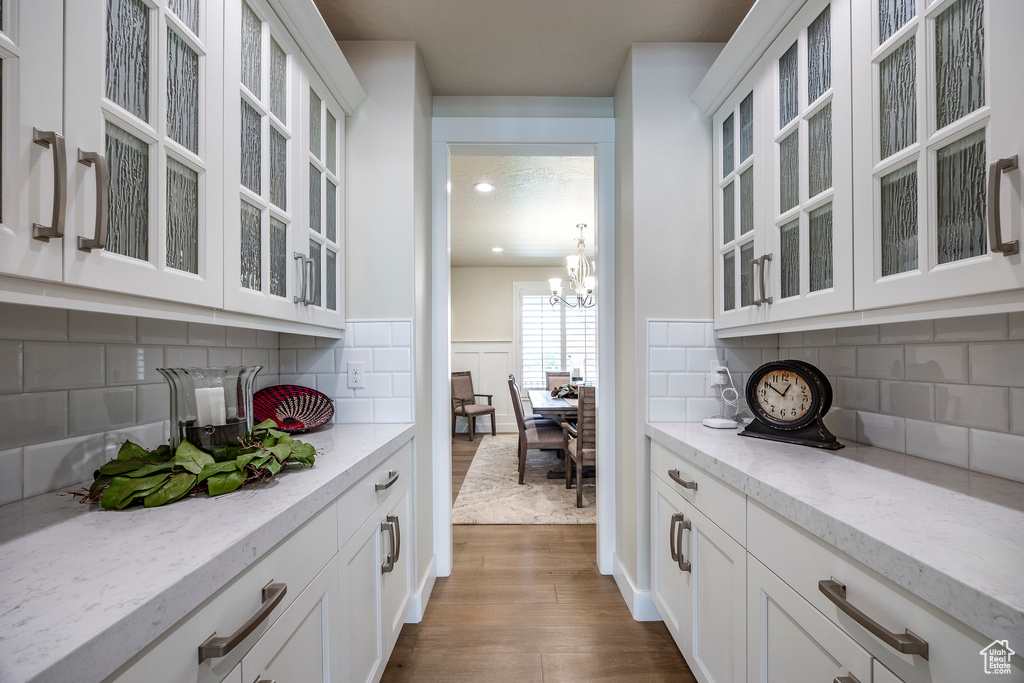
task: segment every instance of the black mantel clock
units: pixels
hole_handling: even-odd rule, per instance
[[[746,399],[754,418],[739,435],[832,450],[837,450],[844,447],[825,426],[822,419],[832,405],[832,387],[825,375],[813,365],[800,360],[780,360],[764,364],[752,373],[746,385]]]

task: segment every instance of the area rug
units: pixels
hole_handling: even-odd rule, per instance
[[[557,466],[560,462],[553,451],[540,451],[532,450],[528,452],[524,485],[518,485],[517,434],[500,434],[496,436],[484,435],[478,448],[453,506],[452,524],[594,524],[596,520],[596,491],[593,478],[583,482],[583,508],[576,508],[576,489],[565,489],[564,479],[546,479],[547,472]]]

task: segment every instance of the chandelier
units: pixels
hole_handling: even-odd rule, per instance
[[[568,308],[589,308],[594,306],[596,302],[593,296],[593,292],[597,279],[592,275],[593,267],[590,261],[586,258],[583,232],[587,225],[582,223],[575,226],[581,231],[577,244],[577,254],[566,257],[566,261],[569,278],[569,284],[575,294],[574,298],[571,293],[566,299],[561,296],[561,285],[562,281],[559,277],[549,279],[551,294],[549,302],[552,306],[561,303]]]

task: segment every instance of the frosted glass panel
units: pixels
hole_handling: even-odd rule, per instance
[[[778,86],[779,108],[779,127],[783,126],[794,118],[799,112],[799,101],[798,92],[799,84],[797,43],[795,43],[778,59],[779,82]]]
[[[168,156],[166,173],[167,179],[167,207],[166,262],[168,267],[198,274],[199,216],[199,177],[197,172]]]
[[[325,237],[332,242],[337,242],[337,186],[328,179],[325,185],[326,196],[325,197]]]
[[[167,135],[191,151],[198,154],[199,100],[199,56],[173,31],[168,28],[167,81]]]
[[[241,204],[241,243],[240,247],[241,265],[241,287],[261,291],[261,249],[262,245],[261,232],[261,210],[244,201]]]
[[[287,55],[275,40],[271,37],[270,90],[270,111],[282,122],[287,123]]]
[[[326,250],[325,279],[326,301],[326,308],[330,310],[337,310],[337,253],[329,249]]]
[[[800,268],[799,243],[799,221],[797,220],[780,227],[780,294],[782,298],[799,295],[800,291],[799,272]]]
[[[241,103],[241,184],[258,194],[261,192],[261,156],[262,152],[261,135],[261,115],[244,100]]]
[[[833,218],[832,205],[829,204],[809,213],[809,263],[810,277],[809,288],[812,292],[831,288],[833,284]]]
[[[311,88],[310,93],[310,110],[309,115],[310,137],[310,152],[318,159],[322,158],[321,143],[321,100]]]
[[[916,0],[878,0],[879,18],[879,44],[886,40],[916,15]]]
[[[936,42],[936,99],[937,127],[942,128],[984,105],[984,90],[985,86],[984,55],[983,0],[960,0],[938,15],[935,20]]]
[[[723,256],[723,305],[725,311],[734,310],[736,305],[735,296],[735,291],[736,287],[735,280],[735,256],[733,250]]]
[[[753,219],[754,215],[753,204],[753,166],[742,173],[740,177],[740,234],[745,234],[753,229]]]
[[[287,174],[288,170],[287,159],[287,139],[272,125],[270,129],[270,201],[282,209],[287,209]]]
[[[735,181],[728,184],[723,190],[722,196],[723,236],[723,243],[731,242],[734,238],[735,234]]]
[[[311,163],[310,168],[309,203],[309,228],[317,233],[321,233],[321,172]]]
[[[109,218],[106,251],[144,260],[148,260],[149,220],[149,145],[107,121],[105,148],[109,174],[108,197]]]
[[[287,225],[278,219],[270,217],[270,260],[269,264],[270,278],[270,294],[283,297],[287,297],[287,271],[289,260],[288,250]]]
[[[309,249],[309,254],[313,264],[312,273],[313,301],[313,305],[322,306],[322,280],[321,282],[322,268],[321,247],[320,243],[310,240]]]
[[[915,162],[881,178],[881,219],[882,275],[887,276],[916,269],[918,265],[918,176]]]
[[[808,120],[808,143],[809,147],[808,172],[809,196],[812,197],[832,187],[832,113],[831,102]]]
[[[107,0],[106,47],[106,96],[132,114],[148,122],[149,48],[149,8],[140,0]]]
[[[261,64],[262,50],[261,46],[262,34],[262,25],[260,19],[248,5],[243,2],[242,11],[241,72],[243,85],[258,98],[261,96]]]
[[[734,115],[730,114],[722,123],[722,172],[724,177],[733,171],[735,166],[734,151],[735,140],[734,127]]]
[[[987,253],[986,228],[987,217],[986,180],[986,157],[985,130],[981,129],[937,151],[937,207],[938,263],[946,263],[981,255]]]
[[[808,102],[814,102],[831,87],[831,48],[830,5],[811,23],[807,30],[808,60]]]
[[[740,274],[741,306],[748,306],[753,304],[754,297],[753,293],[754,287],[751,261],[752,263],[754,248],[753,242],[749,242],[740,247]]]
[[[799,132],[795,130],[779,143],[780,165],[780,213],[784,213],[799,203]]]
[[[337,173],[337,120],[330,111],[326,111],[326,164],[328,169],[333,173]]]
[[[886,158],[915,142],[917,121],[916,104],[916,69],[915,38],[911,38],[880,63],[880,124],[879,129],[881,158]]]
[[[740,102],[740,162],[744,161],[752,155],[753,151],[753,93],[752,91]]]
[[[199,14],[199,0],[168,0],[168,7],[194,34],[198,34]]]

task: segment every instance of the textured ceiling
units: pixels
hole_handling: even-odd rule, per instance
[[[314,0],[331,30],[338,40],[415,40],[421,51],[435,95],[568,96],[611,97],[630,44],[638,42],[726,42],[754,2],[751,0]]]
[[[566,256],[575,251],[575,242],[579,234],[575,224],[586,223],[589,227],[584,233],[589,253],[593,259],[594,231],[594,158],[575,156],[452,156],[451,162],[451,264],[456,267],[475,266],[540,266],[564,264]],[[495,185],[495,191],[481,194],[473,185],[485,181]],[[491,251],[496,245],[505,248],[499,255]]]

